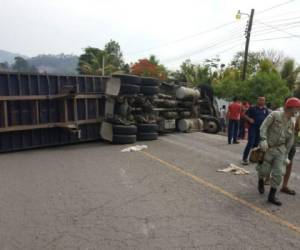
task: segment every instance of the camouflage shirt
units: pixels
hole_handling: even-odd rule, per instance
[[[290,150],[294,142],[294,126],[293,122],[291,118],[287,120],[286,119],[284,115],[284,111],[274,111],[270,114],[269,114],[262,124],[260,128],[260,134],[261,140],[267,140],[268,144],[270,148],[276,148],[283,153],[287,154]]]

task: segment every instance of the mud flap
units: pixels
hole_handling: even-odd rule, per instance
[[[109,98],[107,100],[106,98],[105,107],[105,112],[104,116],[107,118],[112,118],[114,115],[115,99]]]
[[[105,84],[105,93],[106,95],[115,96],[119,95],[121,83],[120,79],[115,77],[112,77],[108,79]]]

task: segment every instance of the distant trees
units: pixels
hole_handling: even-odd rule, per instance
[[[208,59],[200,64],[194,64],[188,59],[181,64],[180,69],[170,73],[170,77],[174,80],[179,81],[185,81],[189,83],[193,86],[197,86],[203,84],[211,84],[214,89],[216,96],[230,100],[235,96],[239,97],[242,100],[246,100],[254,103],[259,95],[265,95],[268,101],[273,107],[282,105],[285,97],[294,94],[300,97],[300,86],[299,77],[300,67],[291,59],[284,58],[282,52],[271,50],[267,51],[251,52],[249,54],[247,72],[247,79],[244,81],[241,80],[241,73],[243,69],[243,64],[244,56],[243,52],[237,52],[231,61],[228,65],[222,64],[219,58]]]
[[[10,66],[9,66],[8,62],[2,62],[4,63],[0,63],[0,71],[9,71],[10,70]]]
[[[170,76],[176,81],[185,81],[189,83],[194,86],[197,86],[203,84],[211,84],[215,81],[216,81],[219,76],[222,72],[223,68],[223,64],[220,64],[220,59],[218,58],[211,58],[213,59],[208,59],[202,64],[194,64],[189,60],[184,61],[181,65],[179,70],[170,73]]]
[[[28,61],[21,57],[15,57],[14,62],[12,66],[12,70],[20,72],[38,72],[37,68],[34,66],[29,64]]]
[[[0,63],[0,71],[7,71],[36,72],[38,71],[50,73],[65,74],[73,74],[78,72],[81,74],[104,75],[110,75],[114,73],[129,73],[144,76],[155,77],[165,81],[187,82],[192,86],[196,87],[203,84],[210,84],[214,89],[216,95],[221,98],[231,99],[235,96],[239,97],[243,100],[254,102],[259,95],[265,95],[270,103],[276,106],[281,105],[285,96],[293,94],[300,98],[300,67],[293,59],[284,57],[282,52],[274,50],[267,50],[252,52],[249,53],[247,72],[247,79],[241,82],[241,74],[243,69],[244,57],[244,53],[240,51],[235,54],[230,62],[226,65],[217,57],[207,59],[200,63],[195,63],[190,60],[186,60],[181,64],[179,69],[171,71],[166,68],[159,60],[156,56],[152,55],[146,58],[142,58],[131,64],[125,63],[119,43],[115,41],[111,40],[102,48],[88,47],[84,49],[84,53],[79,57],[71,55],[41,55],[27,59],[17,56],[12,65],[4,62]]]
[[[55,55],[47,54],[43,54],[27,59],[27,60],[29,64],[33,65],[37,68],[38,68],[40,72],[44,72],[58,74],[76,74],[77,72],[76,67],[77,69],[78,63],[78,56],[72,55],[61,54]]]

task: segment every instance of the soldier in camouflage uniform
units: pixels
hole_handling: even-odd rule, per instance
[[[288,157],[288,153],[289,153],[294,141],[294,127],[292,119],[300,109],[300,99],[292,97],[288,99],[285,104],[284,111],[274,111],[266,118],[260,128],[260,135],[261,139],[260,146],[265,153],[263,164],[257,164],[258,178],[259,176],[258,189],[261,194],[264,193],[264,178],[271,175],[271,186],[268,198],[269,202],[279,206],[282,204],[275,196],[278,187],[281,183],[283,173],[282,168],[289,162]]]

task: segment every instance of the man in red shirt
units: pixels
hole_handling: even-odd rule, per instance
[[[233,141],[233,144],[237,144],[239,143],[237,140],[239,123],[241,115],[241,112],[242,108],[240,102],[236,96],[233,100],[233,102],[229,105],[228,110],[227,116],[229,121],[228,128],[228,144],[231,144]]]

